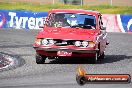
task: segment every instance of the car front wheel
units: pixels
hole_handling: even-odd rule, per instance
[[[104,53],[99,56],[99,60],[104,60],[105,56],[104,52],[102,52]]]
[[[38,54],[36,54],[36,63],[39,64],[44,64],[46,59],[46,56]]]
[[[91,62],[92,64],[96,64],[98,60],[98,53],[95,53],[95,56],[91,58]]]

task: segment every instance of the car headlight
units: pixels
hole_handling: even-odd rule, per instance
[[[48,43],[49,43],[47,39],[43,39],[42,41],[42,45],[48,45]]]
[[[90,41],[89,44],[88,48],[89,47],[94,47],[95,46],[95,42]]]
[[[96,45],[95,42],[91,41],[75,41],[74,44],[75,46],[80,47],[91,47],[91,48],[95,46]]]
[[[81,46],[81,42],[80,41],[76,41],[75,44],[75,46]]]
[[[88,41],[83,41],[82,44],[83,47],[87,47],[89,45]]]
[[[55,43],[53,39],[43,39],[41,42],[41,44],[46,46],[51,45],[53,45]]]

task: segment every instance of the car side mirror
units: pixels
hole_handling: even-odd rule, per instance
[[[39,28],[44,28],[44,26],[39,26]]]
[[[102,27],[101,26],[100,33],[105,33],[106,31],[106,27]]]
[[[39,28],[42,29],[44,28],[44,26],[47,22],[48,17],[43,17],[44,23],[43,25],[39,25]]]
[[[48,25],[47,24],[48,21],[45,20],[44,24],[39,26],[39,28],[44,28],[44,25]]]
[[[106,27],[101,27],[101,30],[106,30]]]

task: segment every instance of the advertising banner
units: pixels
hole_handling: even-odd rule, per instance
[[[117,15],[118,19],[118,24],[121,30],[121,31],[125,33],[126,32],[132,32],[132,15]]]
[[[106,28],[107,32],[121,32],[119,27],[117,23],[117,16],[114,14],[103,14],[102,16],[103,24]]]
[[[102,17],[104,25],[106,28],[107,32],[122,32],[123,33],[132,32],[132,15],[127,15],[113,14],[103,14]]]
[[[8,10],[0,10],[0,28],[7,28],[22,29],[39,29],[39,26],[44,24],[45,17],[46,17],[48,13],[46,12],[38,12],[26,11],[22,11]]]
[[[0,28],[6,28],[21,29],[27,29],[25,30],[32,29],[39,29],[39,26],[42,26],[44,24],[45,18],[48,14],[47,12],[37,12],[27,11],[11,10],[0,10]],[[128,15],[112,14],[103,14],[102,17],[104,25],[106,28],[107,32],[121,32],[123,33],[132,32],[132,15]]]

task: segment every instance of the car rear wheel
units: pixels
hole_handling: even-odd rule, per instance
[[[36,63],[39,64],[44,64],[46,59],[46,56],[38,54],[36,54]]]

